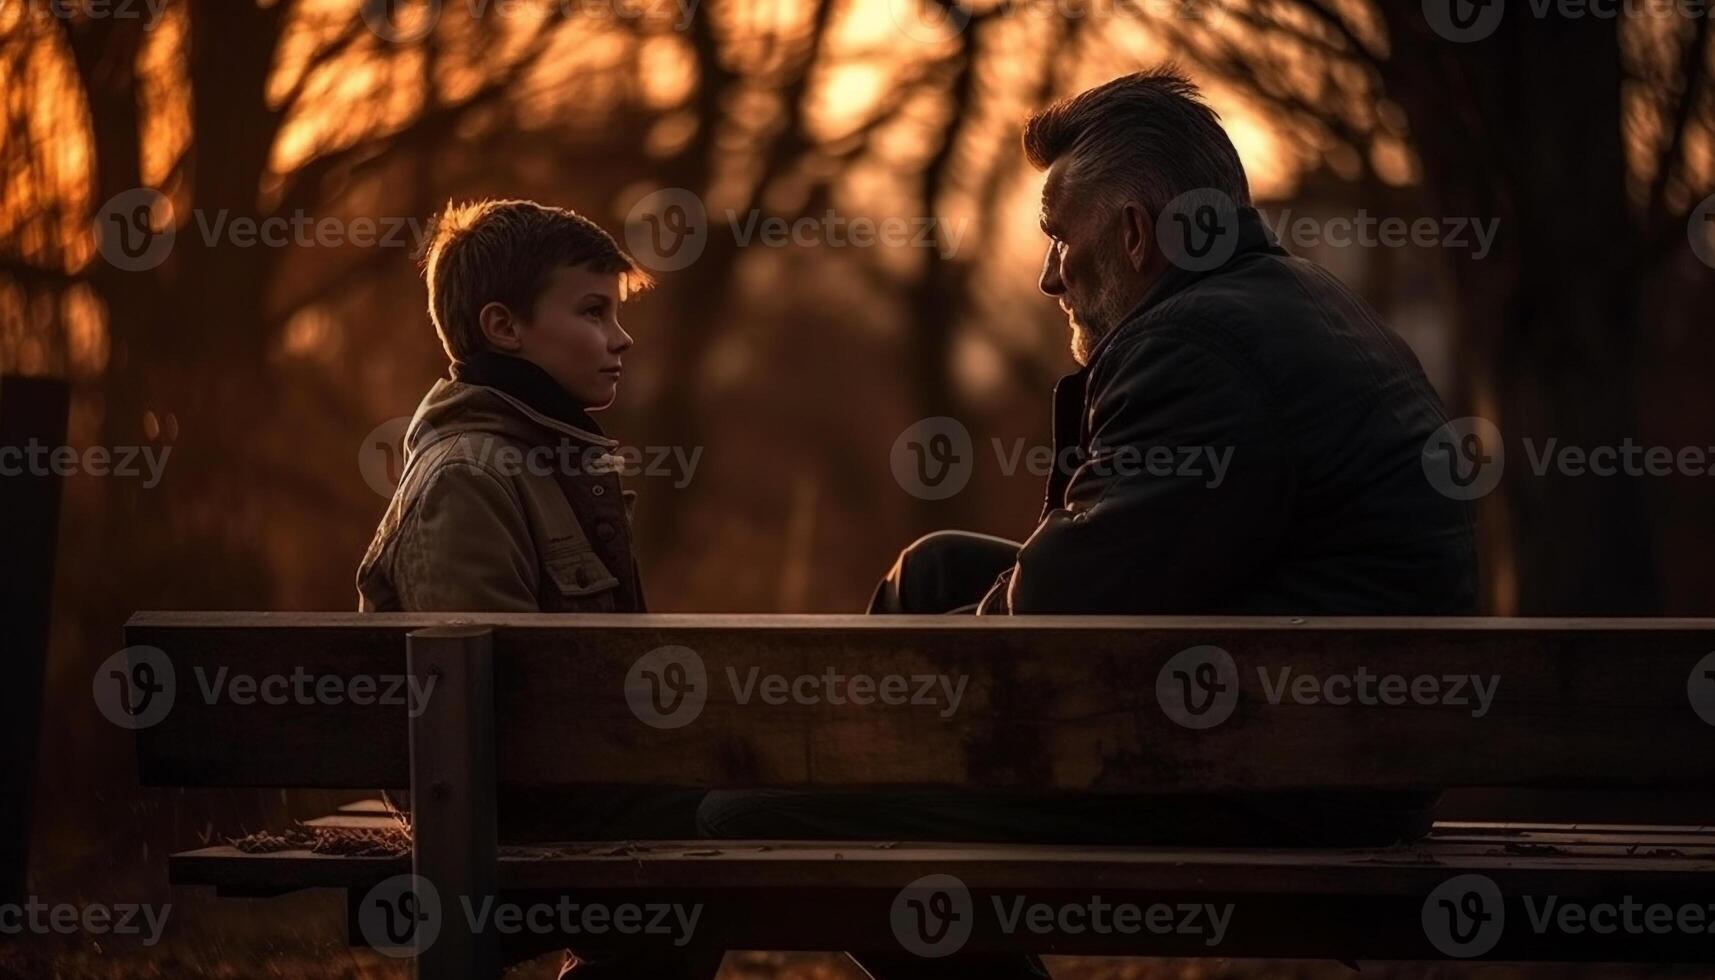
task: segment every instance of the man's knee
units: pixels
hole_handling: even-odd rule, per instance
[[[977,603],[999,575],[1016,560],[1019,543],[993,536],[963,531],[937,531],[919,538],[901,552],[872,602],[871,611],[916,614],[939,614],[958,611]]]
[[[944,567],[961,548],[968,548],[972,535],[966,532],[950,530],[940,530],[923,535],[905,547],[897,557],[894,568],[901,577],[910,578]]]
[[[697,809],[696,822],[699,837],[740,839],[771,836],[772,827],[769,821],[771,794],[765,791],[711,791],[704,796]]]

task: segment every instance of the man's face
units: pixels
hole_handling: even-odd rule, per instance
[[[1041,227],[1050,240],[1039,284],[1042,293],[1058,299],[1069,320],[1072,332],[1071,350],[1078,363],[1085,364],[1097,343],[1117,326],[1120,318],[1129,312],[1135,283],[1123,256],[1118,224],[1111,210],[1086,189],[1072,187],[1067,175],[1067,158],[1060,159],[1049,168],[1042,196]]]
[[[617,394],[623,353],[633,345],[633,338],[622,329],[617,316],[622,297],[618,273],[600,273],[583,266],[566,266],[553,271],[528,320],[519,324],[517,354],[544,369],[585,408],[600,409],[610,405]]]

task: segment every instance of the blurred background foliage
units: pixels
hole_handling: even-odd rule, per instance
[[[1382,0],[919,0],[415,0],[373,5],[390,29],[377,31],[358,0],[161,0],[159,17],[92,16],[82,3],[0,0],[0,371],[70,378],[75,445],[173,447],[163,483],[81,476],[68,481],[37,820],[37,891],[70,894],[97,884],[159,890],[159,852],[326,804],[269,794],[138,796],[123,733],[103,725],[88,697],[90,670],[113,650],[130,611],[157,608],[344,609],[354,604],[353,572],[385,503],[358,466],[371,432],[407,414],[444,366],[409,247],[240,247],[202,235],[221,216],[425,220],[451,197],[524,196],[576,208],[622,236],[631,209],[653,190],[684,187],[702,198],[712,223],[704,253],[624,312],[638,345],[607,429],[628,445],[703,449],[694,479],[641,477],[637,528],[654,610],[849,612],[903,543],[937,526],[1025,536],[1041,502],[1037,476],[1004,472],[986,446],[1047,440],[1049,386],[1070,366],[1063,315],[1034,289],[1043,243],[1034,216],[1041,179],[1021,161],[1017,132],[1030,108],[1131,70],[1175,59],[1204,86],[1239,148],[1267,214],[1498,220],[1494,249],[1319,246],[1304,250],[1370,298],[1418,352],[1453,413],[1494,419],[1516,454],[1499,490],[1481,501],[1486,608],[1499,615],[1710,613],[1715,607],[1712,479],[1533,476],[1518,441],[1715,447],[1713,272],[1692,251],[1693,211],[1715,188],[1715,110],[1708,17],[1534,17],[1521,5],[1484,41],[1456,45],[1433,33],[1419,3]],[[922,502],[901,491],[888,465],[895,436],[933,414],[961,418],[980,447],[971,486],[949,501]],[[940,219],[935,247],[740,246],[725,216],[822,217]],[[105,202],[141,186],[166,195],[152,221],[179,234],[167,262],[143,273],[120,270],[99,255],[93,220]]]

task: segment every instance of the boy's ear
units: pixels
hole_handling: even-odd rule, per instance
[[[523,345],[519,333],[520,323],[506,305],[498,302],[490,302],[479,311],[479,325],[484,338],[491,348],[502,352],[516,351]]]

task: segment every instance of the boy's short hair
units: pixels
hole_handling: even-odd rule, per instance
[[[573,211],[522,200],[482,200],[463,203],[451,202],[435,220],[422,257],[431,317],[448,357],[456,362],[486,348],[478,313],[490,302],[502,303],[519,316],[529,317],[551,271],[564,266],[586,266],[597,272],[615,273],[621,276],[621,299],[653,284],[653,279],[600,226]]]

